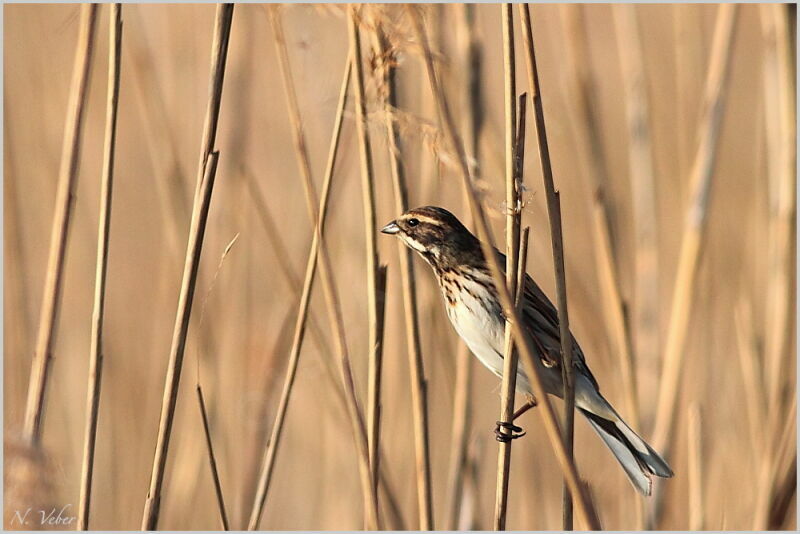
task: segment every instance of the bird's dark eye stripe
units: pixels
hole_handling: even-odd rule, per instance
[[[419,220],[415,218],[412,218],[408,220],[407,223],[409,226],[414,227],[418,225],[419,224]]]

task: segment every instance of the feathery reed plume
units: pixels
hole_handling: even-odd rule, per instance
[[[523,283],[518,283],[518,268],[520,257],[521,196],[520,186],[521,174],[516,158],[517,153],[522,147],[519,143],[524,123],[524,99],[520,108],[520,122],[518,131],[517,118],[515,53],[512,4],[506,3],[501,6],[501,20],[503,43],[505,163],[506,202],[506,282],[509,292],[516,297],[524,283],[524,271],[522,277]],[[518,355],[515,349],[510,325],[506,321],[504,339],[503,373],[501,384],[500,422],[513,423]],[[505,530],[511,457],[512,433],[511,429],[501,427],[501,431],[510,439],[499,442],[495,508],[494,513],[494,530]],[[516,307],[519,314],[519,305],[517,301]]]
[[[156,530],[158,521],[162,486],[177,398],[184,353],[205,230],[216,173],[219,152],[213,152],[220,106],[233,12],[233,4],[220,4],[217,8],[212,50],[212,69],[209,100],[206,112],[199,164],[197,186],[176,318],[171,345],[152,472],[142,522],[142,530]]]
[[[492,240],[485,214],[473,182],[463,145],[458,135],[441,85],[434,69],[432,56],[420,15],[416,7],[409,5],[407,9],[423,52],[423,58],[432,94],[443,123],[446,141],[451,151],[456,154],[459,173],[464,187],[467,192],[471,211],[476,224],[482,247],[505,313],[510,317],[516,341],[528,375],[531,379],[535,395],[539,400],[545,426],[558,461],[573,493],[580,517],[590,529],[598,525],[596,513],[590,508],[582,489],[574,464],[570,459],[563,443],[555,414],[544,391],[543,385],[534,362],[535,353],[523,331],[511,297],[506,288],[497,259],[494,254]]]
[[[114,157],[116,142],[116,130],[120,77],[121,43],[122,31],[121,4],[111,4],[109,20],[109,50],[108,89],[100,200],[94,299],[91,340],[87,405],[79,504],[78,529],[88,531],[90,508],[102,373],[103,353],[102,346],[106,280],[108,256],[113,182]]]
[[[629,173],[633,202],[633,219],[635,248],[634,299],[632,318],[633,330],[636,334],[636,355],[648,362],[655,361],[659,339],[659,263],[657,221],[656,182],[651,134],[650,105],[647,94],[647,85],[644,55],[636,6],[619,4],[612,7],[625,96],[624,100],[627,118],[628,138]],[[638,410],[633,406],[635,417],[632,424],[638,425]]]
[[[530,88],[534,105],[535,122],[540,159],[547,200],[547,209],[549,218],[556,284],[558,316],[562,363],[562,377],[564,385],[564,443],[569,462],[573,464],[574,420],[575,397],[572,357],[572,337],[569,330],[569,324],[561,212],[559,192],[555,190],[544,118],[543,106],[536,62],[531,20],[527,4],[519,4],[526,52]],[[571,530],[573,525],[572,498],[566,480],[563,492],[563,515],[562,522],[564,530]]]
[[[93,54],[97,7],[96,3],[81,5],[80,26],[74,61],[59,174],[45,282],[42,299],[34,359],[32,363],[23,431],[24,438],[32,445],[39,446],[45,399],[52,357],[54,332],[61,300],[61,292],[64,275],[64,262],[73,204],[72,200],[77,180],[80,148],[88,89],[90,68]]]
[[[411,385],[411,397],[414,428],[415,464],[420,530],[429,530],[433,528],[433,515],[429,442],[427,393],[427,386],[419,334],[419,319],[417,305],[416,280],[411,256],[412,251],[398,240],[400,269]],[[404,213],[408,208],[408,191],[404,168],[401,162],[401,153],[400,137],[390,110],[398,108],[397,97],[395,60],[388,37],[381,27],[380,22],[375,22],[374,37],[378,67],[376,71],[383,77],[379,81],[385,89],[382,93],[383,99],[390,170],[394,195],[394,208],[397,213]]]
[[[675,407],[679,391],[679,382],[682,368],[693,294],[700,257],[706,231],[707,208],[710,195],[726,86],[728,78],[737,7],[734,3],[719,6],[705,86],[697,149],[690,174],[692,192],[686,216],[670,314],[669,328],[665,347],[653,437],[653,447],[665,456],[669,456],[678,411]],[[655,528],[662,514],[663,493],[657,485],[648,520],[648,528]]]
[[[314,208],[317,220],[307,261],[298,314],[283,386],[269,441],[265,451],[253,504],[248,523],[248,530],[256,530],[260,521],[271,480],[275,460],[281,437],[289,400],[292,391],[302,345],[314,277],[316,273],[321,242],[327,211],[331,184],[338,152],[343,117],[347,99],[347,93],[351,70],[349,56],[345,66],[338,102],[319,208]]]

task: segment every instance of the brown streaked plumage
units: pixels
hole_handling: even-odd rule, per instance
[[[448,316],[456,330],[478,359],[498,377],[502,376],[503,364],[505,317],[479,241],[453,214],[443,208],[428,206],[410,210],[385,226],[381,232],[397,236],[431,265],[443,295]],[[670,478],[673,474],[665,460],[629,427],[600,393],[598,384],[588,367],[579,344],[573,335],[573,364],[575,368],[576,406],[613,453],[638,491],[647,496],[651,491],[651,475]],[[562,397],[558,316],[553,304],[531,277],[525,274],[521,313],[525,329],[538,353],[537,362],[546,393]],[[517,374],[516,388],[519,393],[532,394],[530,383],[521,366]],[[495,249],[501,266],[505,266],[505,256]]]

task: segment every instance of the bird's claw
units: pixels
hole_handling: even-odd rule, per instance
[[[522,428],[511,423],[497,420],[494,432],[498,442],[506,442],[523,437],[527,433]],[[507,433],[500,429],[504,429],[509,432]]]

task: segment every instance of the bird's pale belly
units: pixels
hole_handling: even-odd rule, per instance
[[[446,302],[448,316],[458,334],[481,363],[497,376],[502,378],[504,362],[502,355],[505,349],[504,342],[505,322],[500,315],[491,312],[477,299],[467,292],[463,291],[453,305]],[[520,365],[518,369],[516,389],[521,393],[530,393],[531,389],[526,375]]]

